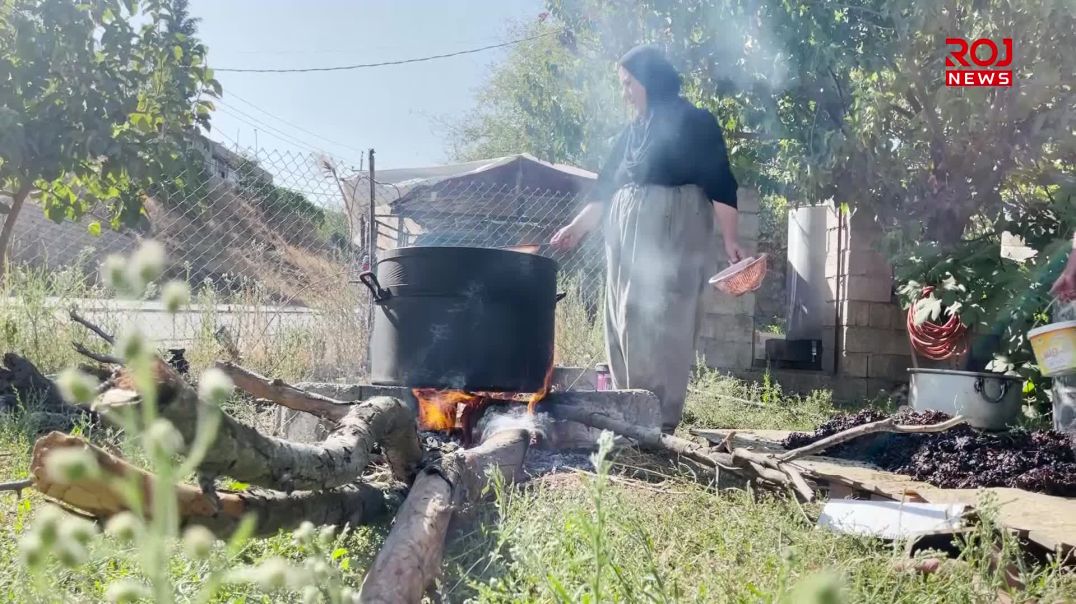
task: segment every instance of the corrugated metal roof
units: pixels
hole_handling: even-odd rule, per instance
[[[382,170],[376,172],[375,176],[378,195],[378,205],[387,205],[404,196],[418,186],[428,186],[455,179],[476,175],[511,163],[518,160],[522,160],[548,168],[582,180],[594,180],[598,176],[594,173],[571,165],[548,163],[526,153],[461,163],[436,166]],[[354,193],[363,204],[368,200],[368,177],[364,173],[344,180],[346,184],[345,190]]]

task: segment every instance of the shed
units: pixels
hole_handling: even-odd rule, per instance
[[[492,247],[546,240],[558,227],[565,225],[578,210],[580,197],[597,178],[594,173],[573,166],[544,162],[526,153],[503,157],[448,165],[378,171],[375,175],[376,212],[378,220],[378,247],[382,249],[412,245],[463,245]],[[348,203],[361,217],[369,210],[369,176],[364,174],[351,178],[344,189],[354,196]]]

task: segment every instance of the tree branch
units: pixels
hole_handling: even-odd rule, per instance
[[[95,334],[107,343],[111,345],[115,345],[115,338],[96,324],[81,316],[76,308],[72,307],[69,311],[69,318],[74,322],[86,328]]]
[[[851,428],[819,440],[811,444],[792,450],[777,457],[778,461],[785,462],[806,456],[814,455],[839,444],[870,434],[882,432],[895,433],[933,433],[942,432],[963,424],[967,421],[961,416],[955,416],[950,419],[937,424],[921,426],[897,425],[892,417]]]
[[[0,483],[0,492],[8,492],[13,491],[20,495],[22,490],[33,487],[33,483],[32,479],[27,479],[23,480],[13,481],[4,483]]]
[[[111,355],[93,352],[78,342],[72,342],[73,349],[79,354],[85,357],[102,364],[121,365],[123,364],[123,360]]]
[[[256,398],[269,400],[293,410],[305,412],[323,419],[339,422],[349,411],[350,403],[298,389],[278,379],[270,379],[230,362],[216,362],[216,367],[225,372],[233,381],[237,387]]]
[[[164,362],[157,359],[154,366],[160,416],[170,421],[188,444],[195,442],[200,416],[207,413],[222,413],[217,433],[197,470],[214,475],[226,475],[247,483],[288,492],[295,490],[323,490],[341,486],[356,480],[371,461],[375,445],[380,445],[395,476],[403,482],[409,482],[422,455],[414,413],[401,401],[387,397],[377,397],[361,404],[351,405],[337,427],[323,442],[316,444],[297,443],[267,436],[199,400],[196,391]],[[136,407],[141,401],[130,374],[122,369],[113,380],[112,387],[99,396],[95,405],[107,418],[126,408]]]
[[[266,536],[297,527],[302,521],[338,526],[368,524],[386,511],[389,493],[373,486],[357,482],[330,491],[283,493],[274,491],[220,492],[218,502],[198,488],[185,484],[175,485],[174,489],[183,525],[197,524],[205,526],[220,536],[226,536],[234,531],[245,516],[252,514],[256,515],[255,535]],[[131,508],[124,487],[132,481],[138,485],[144,509],[152,509],[155,476],[79,438],[58,432],[52,432],[38,440],[34,445],[31,462],[32,486],[44,496],[96,519],[104,519]],[[69,448],[85,449],[93,455],[102,471],[101,475],[63,484],[53,481],[46,471],[48,456],[56,451]]]

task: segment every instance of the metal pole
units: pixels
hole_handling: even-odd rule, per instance
[[[369,230],[368,243],[368,254],[370,269],[372,271],[376,263],[377,240],[376,242],[377,233],[375,216],[376,200],[375,161],[375,152],[372,147],[368,152],[369,164],[369,173],[370,191],[368,225]]]
[[[368,175],[370,187],[370,192],[368,214],[367,257],[365,270],[375,271],[376,263],[376,227],[375,218],[376,196],[375,169],[375,150],[371,147],[368,152]],[[371,296],[367,308],[367,330],[366,379],[371,377],[372,337],[375,304]]]

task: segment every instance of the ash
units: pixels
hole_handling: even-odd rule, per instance
[[[530,448],[524,463],[523,471],[530,478],[536,478],[545,475],[568,472],[577,469],[589,471],[595,471],[591,459],[591,452],[586,450],[552,450],[537,448]]]
[[[585,449],[551,449],[540,446],[547,434],[547,428],[552,420],[547,413],[528,414],[526,405],[493,405],[485,412],[475,427],[476,443],[484,441],[500,431],[523,429],[536,436],[539,444],[528,449],[521,472],[529,479],[537,478],[546,475],[581,470],[594,471],[590,451]],[[445,455],[457,450],[463,446],[458,436],[440,432],[420,432],[420,439],[425,449],[438,455]]]
[[[485,440],[497,432],[505,430],[524,429],[537,436],[540,442],[546,438],[552,418],[546,413],[528,413],[525,405],[496,406],[489,408],[477,425],[481,440]],[[578,469],[593,470],[588,450],[554,450],[533,446],[528,450],[523,466],[523,472],[530,478]]]

